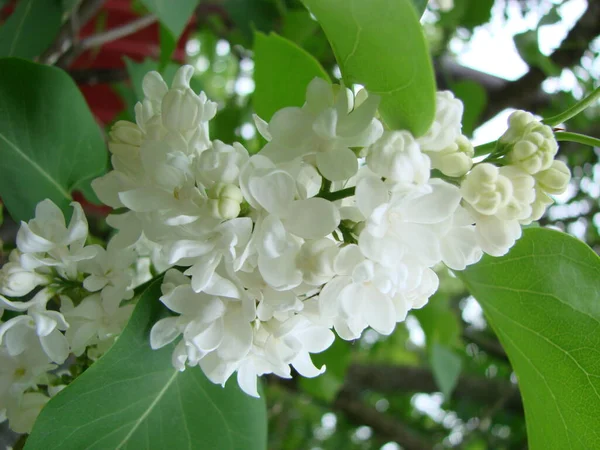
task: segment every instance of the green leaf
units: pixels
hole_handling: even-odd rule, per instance
[[[14,220],[27,220],[32,217],[36,203],[48,197],[70,216],[71,191],[76,190],[86,190],[91,180],[105,172],[108,161],[108,156],[100,130],[77,86],[66,73],[58,69],[18,59],[0,59],[0,155],[0,195]]]
[[[464,104],[464,111],[462,125],[462,132],[464,135],[471,136],[474,130],[479,124],[479,119],[487,104],[487,92],[479,83],[469,80],[464,80],[459,82],[452,84],[451,88],[454,93]]]
[[[161,280],[151,284],[143,294],[125,330],[110,350],[72,383],[49,402],[42,411],[26,444],[26,450],[87,449],[215,449],[261,450],[266,448],[266,410],[264,400],[252,398],[241,391],[233,378],[225,388],[210,382],[198,367],[189,368],[181,373],[171,366],[171,355],[174,344],[157,351],[151,349],[149,343],[149,330],[164,310],[159,300]]]
[[[254,76],[255,82],[255,90],[253,96],[253,104],[255,112],[263,119],[268,121],[277,110],[289,106],[302,106],[305,100],[305,94],[307,86],[313,78],[319,77],[329,81],[329,77],[317,60],[304,50],[286,39],[273,33],[266,35],[257,31],[255,37],[254,48],[255,70]]]
[[[539,48],[538,35],[538,30],[530,30],[513,36],[514,41],[520,56],[529,66],[536,67],[543,71],[547,76],[556,76],[560,74],[561,69],[547,56],[542,53]]]
[[[176,48],[178,39],[176,39],[170,31],[166,29],[164,25],[160,24],[159,29],[160,56],[159,59],[159,70],[163,70],[169,63],[171,59],[172,55]]]
[[[462,359],[458,354],[446,346],[435,343],[431,349],[430,362],[434,378],[438,386],[446,399],[449,399],[458,381],[462,368]]]
[[[549,12],[541,18],[538,24],[538,28],[545,25],[552,25],[561,22],[562,18],[559,12],[558,5],[553,5]]]
[[[227,12],[229,17],[234,23],[241,34],[241,43],[248,48],[251,47],[255,31],[259,31],[266,33],[272,31],[279,15],[274,1],[256,0],[224,0],[223,7]]]
[[[471,30],[476,27],[484,24],[490,21],[492,9],[494,5],[494,0],[467,0],[465,9],[460,21],[460,25]]]
[[[149,10],[157,16],[159,21],[172,33],[173,39],[177,40],[185,28],[186,25],[193,13],[200,0],[178,0],[175,5],[174,3],[162,0],[141,0],[141,3],[145,5]]]
[[[57,0],[23,0],[18,2],[14,11],[8,19],[0,28],[0,57],[7,56],[13,56],[31,59],[42,53],[51,43],[60,29],[62,13],[61,3]]]
[[[412,0],[412,2],[419,16],[422,16],[426,9],[427,8],[428,0]]]
[[[458,274],[480,303],[506,351],[517,376],[525,407],[529,446],[533,450],[600,448],[600,436],[597,432],[600,413],[600,272],[600,259],[587,245],[571,236],[556,231],[540,228],[525,229],[523,236],[505,257],[498,258],[486,257],[479,263]]]
[[[435,115],[435,82],[433,69],[424,35],[415,8],[410,0],[302,0],[322,26],[331,44],[346,84],[358,83],[364,85],[370,93],[381,96],[379,111],[384,122],[392,129],[407,129],[417,136],[424,134],[432,123]]]

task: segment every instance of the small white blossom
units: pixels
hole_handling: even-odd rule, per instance
[[[513,186],[510,180],[501,173],[498,167],[488,163],[483,163],[478,165],[470,172],[467,175],[461,186],[461,193],[464,199],[479,213],[485,215],[493,215],[508,204],[513,195]]]
[[[403,131],[385,132],[382,137],[369,147],[366,159],[367,164],[373,172],[382,177],[386,178],[395,183],[402,186],[421,185],[428,181],[430,174],[431,166],[429,157],[421,152],[418,144],[410,133]]]
[[[472,168],[473,164],[474,149],[472,144],[464,135],[460,135],[455,142],[448,147],[440,151],[427,153],[431,160],[431,164],[432,168],[440,170],[444,174],[451,177],[462,177]]]
[[[517,111],[510,115],[508,122],[509,127],[506,133],[500,138],[499,143],[502,146],[508,146],[510,150],[507,155],[508,161],[530,174],[534,174],[547,169],[551,166],[558,149],[558,145],[551,127],[545,125],[538,121],[529,113],[522,111]]]
[[[292,107],[284,108],[276,113],[267,126],[259,121],[258,129],[269,142],[260,153],[272,159],[275,163],[289,161],[310,155],[315,155],[317,168],[324,177],[333,181],[346,179],[355,174],[358,168],[357,158],[350,147],[364,147],[371,144],[380,137],[383,131],[383,125],[374,117],[379,101],[379,97],[371,95],[359,105],[355,104],[355,98],[350,90],[342,87],[337,91],[327,82],[319,78],[314,78],[307,88],[306,102],[302,108]]]
[[[440,151],[447,148],[453,144],[461,134],[461,125],[464,108],[462,101],[454,97],[452,93],[448,91],[439,91],[436,96],[436,113],[434,121],[429,130],[422,136],[417,139],[423,151],[432,152]]]

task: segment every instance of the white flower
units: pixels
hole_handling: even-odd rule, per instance
[[[389,334],[393,331],[396,321],[396,312],[392,298],[395,294],[402,274],[397,271],[387,269],[365,258],[358,246],[351,244],[341,249],[335,261],[335,268],[338,275],[325,285],[319,295],[319,305],[323,315],[330,318],[333,322],[336,331],[341,338],[348,340],[357,339],[366,327],[370,326],[381,334]]]
[[[431,164],[432,168],[437,169],[446,175],[452,177],[462,177],[472,168],[473,164],[474,149],[472,144],[464,135],[460,135],[455,142],[448,147],[440,151],[430,152],[428,154],[431,160]]]
[[[27,392],[16,401],[12,401],[8,403],[7,408],[6,415],[8,419],[11,430],[17,433],[30,433],[37,418],[42,409],[51,398],[40,392]]]
[[[478,242],[475,224],[475,220],[469,212],[460,205],[456,210],[454,214],[445,221],[434,226],[439,237],[442,261],[445,265],[454,270],[463,270],[469,265],[476,263],[481,258],[483,254]]]
[[[333,267],[335,258],[339,250],[335,242],[329,239],[321,239],[317,240],[312,240],[304,242],[297,256],[296,261],[297,266],[302,272],[304,282],[310,285],[319,286],[324,284],[330,280],[336,274]]]
[[[254,242],[258,255],[258,268],[266,283],[276,290],[285,291],[296,287],[303,281],[302,272],[298,264],[298,255],[303,241],[287,232],[282,222],[274,215],[270,215],[256,225],[255,232],[256,238]]]
[[[36,338],[34,332],[24,336],[26,350],[16,355],[11,355],[5,345],[0,346],[0,404],[6,404],[6,400],[7,396],[20,397],[24,391],[35,388],[39,384],[48,384],[48,372],[56,368],[41,347],[39,342]]]
[[[4,341],[8,352],[12,355],[18,355],[27,350],[27,335],[33,331],[37,334],[42,347],[50,359],[59,364],[65,361],[69,352],[68,342],[60,330],[66,330],[69,326],[62,314],[56,311],[46,310],[46,305],[55,293],[50,288],[46,288],[38,292],[29,302],[12,302],[0,295],[0,307],[9,310],[22,312],[26,310],[27,314],[17,316],[0,325],[0,344]]]
[[[509,179],[512,185],[512,194],[509,200],[496,214],[499,218],[506,220],[523,220],[531,216],[531,205],[535,199],[535,181],[533,177],[519,168],[514,166],[504,166],[499,169],[500,175]]]
[[[450,218],[456,210],[460,201],[460,194],[457,187],[438,179],[433,179],[419,190],[395,193],[388,199],[382,188],[383,183],[379,180],[365,179],[358,183],[356,194],[357,202],[363,213],[368,218],[364,229],[359,236],[359,245],[365,256],[387,267],[393,267],[397,263],[404,263],[404,258],[409,255],[420,265],[429,267],[441,261],[442,257],[439,237],[432,225],[441,223]]]
[[[475,211],[471,211],[476,223],[476,230],[478,243],[482,250],[489,255],[498,257],[506,254],[514,244],[522,235],[522,230],[518,220],[503,220],[495,216],[485,215],[480,214]]]
[[[237,218],[224,222],[217,226],[210,233],[196,232],[193,228],[183,236],[188,238],[174,240],[168,247],[169,263],[190,266],[185,273],[191,276],[191,285],[194,291],[235,298],[239,298],[240,290],[232,281],[220,275],[216,270],[223,260],[230,265],[239,257],[249,241],[252,229],[252,222],[250,218]],[[185,233],[187,229],[181,228],[180,232]]]
[[[447,148],[453,144],[461,134],[462,123],[461,124],[464,107],[462,101],[454,97],[453,93],[449,91],[439,91],[436,97],[436,113],[434,121],[427,133],[417,139],[420,145],[422,150],[430,152],[440,151]]]
[[[306,102],[302,108],[292,107],[285,108],[275,113],[268,125],[258,119],[257,128],[269,142],[260,153],[277,163],[315,154],[317,168],[324,177],[333,181],[346,179],[355,174],[358,168],[357,158],[351,147],[367,147],[382,135],[383,127],[379,121],[374,118],[379,101],[378,96],[369,96],[361,105],[355,105],[355,99],[351,91],[342,86],[337,93],[329,83],[319,78],[314,78],[307,88]]]
[[[535,177],[538,187],[548,194],[558,195],[564,193],[568,185],[571,178],[571,174],[569,169],[564,162],[558,160],[554,160],[548,169],[536,173]]]
[[[132,278],[133,274],[131,268],[136,256],[135,252],[130,249],[122,249],[117,246],[111,241],[108,245],[107,249],[98,248],[98,254],[92,259],[80,262],[80,269],[83,273],[90,274],[83,280],[83,287],[90,292],[102,291],[101,294],[103,299],[116,305],[123,299],[129,299],[133,296],[132,283]]]
[[[69,327],[65,335],[73,353],[77,356],[83,354],[86,348],[104,341],[112,340],[120,334],[130,317],[134,307],[132,304],[119,307],[120,300],[115,302],[114,298],[104,298],[99,294],[93,294],[83,299],[76,307],[68,297],[61,296],[61,312],[69,323]]]
[[[29,293],[38,286],[49,284],[52,279],[48,274],[42,274],[32,270],[28,270],[24,268],[17,262],[7,262],[0,270],[0,293],[10,297],[21,297]],[[14,250],[13,253],[18,251]]]
[[[169,130],[183,132],[191,130],[210,120],[215,116],[217,108],[216,103],[209,101],[203,91],[199,96],[191,89],[189,84],[194,72],[193,66],[185,65],[178,69],[174,77],[171,89],[165,93],[162,99],[161,112],[163,125]]]
[[[531,213],[529,217],[520,220],[520,224],[527,225],[531,223],[531,222],[539,220],[544,214],[546,210],[546,208],[554,202],[552,198],[536,183],[535,192],[535,197],[534,201],[530,204],[531,209]]]
[[[92,258],[96,253],[96,248],[92,246],[84,247],[88,232],[87,221],[80,204],[75,202],[71,204],[74,210],[71,220],[67,229],[62,212],[51,200],[47,199],[37,204],[35,218],[26,223],[22,222],[17,235],[17,246],[22,254],[20,259],[22,266],[26,269],[32,270],[42,266],[52,266],[63,278],[74,279],[77,274],[77,262]]]
[[[558,149],[558,145],[551,127],[545,125],[538,121],[529,113],[522,111],[515,111],[509,118],[508,122],[509,128],[500,139],[499,143],[501,147],[509,146],[510,149],[507,155],[508,160],[512,164],[517,166],[528,173],[532,175],[547,169],[551,166]]]
[[[317,239],[329,235],[338,226],[340,219],[339,211],[333,203],[321,198],[316,197],[300,200],[294,200],[297,196],[297,184],[292,176],[286,170],[278,168],[267,158],[257,154],[251,158],[242,170],[240,177],[240,187],[245,198],[253,208],[277,216],[284,224],[288,231],[304,239]]]
[[[257,303],[256,315],[259,320],[265,322],[275,317],[279,320],[284,320],[289,317],[289,313],[303,311],[304,305],[293,290],[281,291],[277,291],[267,284],[258,270],[256,269],[252,272],[237,272],[236,275],[241,280],[249,295],[249,297],[255,299]]]
[[[470,172],[467,175],[461,186],[461,192],[464,199],[479,213],[485,215],[493,215],[508,204],[513,196],[513,186],[510,180],[501,173],[499,168],[489,163],[483,163],[478,165]]]
[[[163,295],[160,299],[169,309],[180,315],[159,320],[152,328],[150,338],[152,349],[160,348],[170,343],[183,333],[183,338],[173,352],[173,365],[180,370],[184,370],[186,363],[191,366],[197,365],[204,357],[211,353],[222,360],[234,363],[245,357],[250,350],[252,342],[252,328],[250,322],[253,318],[253,310],[247,310],[241,302],[194,292],[187,278],[173,269],[166,274],[163,286]],[[210,378],[212,374],[204,372]]]
[[[401,185],[421,185],[427,182],[429,178],[431,167],[429,157],[421,153],[420,149],[418,144],[410,133],[406,131],[393,131],[391,132],[385,132],[382,137],[369,147],[366,159],[367,164],[372,171],[378,175]]]
[[[196,160],[195,167],[196,179],[205,186],[209,187],[216,183],[237,184],[240,171],[249,158],[248,151],[240,144],[236,142],[232,145],[228,145],[218,140],[214,140],[210,148],[202,152]]]

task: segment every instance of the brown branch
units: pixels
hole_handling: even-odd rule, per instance
[[[357,424],[370,426],[378,436],[395,441],[407,450],[428,450],[433,449],[433,443],[417,433],[401,422],[388,415],[381,413],[371,406],[364,403],[360,398],[357,392],[349,389],[343,389],[338,395],[334,403],[333,407],[346,415],[349,419]]]
[[[429,368],[406,366],[380,365],[371,365],[352,364],[347,374],[346,384],[356,389],[364,390],[366,389],[382,393],[400,393],[421,392],[430,393],[440,391]],[[490,379],[469,375],[462,375],[459,380],[453,394],[453,398],[470,400],[478,403],[491,405],[496,403],[499,398],[507,397],[506,408],[514,412],[523,413],[520,394],[517,387],[508,382],[501,380]]]
[[[94,17],[106,0],[83,0],[77,9],[75,9],[67,21],[63,25],[60,30],[52,45],[40,56],[39,61],[44,64],[53,64],[67,51],[76,43],[77,35],[81,27]]]
[[[90,69],[70,69],[68,72],[71,77],[77,84],[82,85],[109,84],[127,80],[129,76],[125,68],[94,68]]]
[[[148,14],[121,26],[113,28],[105,32],[93,35],[83,40],[79,46],[81,51],[87,50],[91,48],[100,46],[108,42],[114,41],[132,34],[156,22],[159,19],[153,14]]]
[[[144,16],[118,27],[116,27],[105,32],[90,36],[79,43],[73,46],[57,60],[56,65],[63,68],[67,68],[80,54],[87,50],[124,37],[133,34],[157,21],[157,17],[151,14]]]
[[[366,425],[372,428],[376,436],[386,441],[393,440],[408,450],[428,450],[432,448],[432,443],[398,420],[378,411],[361,400],[359,391],[349,386],[339,392],[332,405],[318,398],[311,398],[311,402],[315,403],[324,408],[336,410],[358,425]],[[287,391],[299,395],[306,395],[297,384],[298,376],[291,379],[283,379],[273,375],[268,375],[267,379],[269,383],[283,388]]]
[[[545,95],[540,85],[548,76],[538,67],[531,67],[528,73],[517,79],[489,92],[488,105],[482,117],[482,121],[487,121],[503,110],[509,107],[516,107],[532,111],[538,110],[548,104],[549,96]],[[561,69],[571,67],[579,63],[582,57],[587,50],[590,42],[600,34],[600,2],[590,1],[586,10],[582,16],[569,32],[561,44],[549,57],[552,62]]]

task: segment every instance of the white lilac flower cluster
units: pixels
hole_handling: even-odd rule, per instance
[[[503,256],[521,235],[521,225],[539,219],[554,194],[564,191],[571,176],[565,164],[553,159],[558,148],[551,129],[520,110],[511,116],[508,129],[489,162],[473,163],[474,146],[461,133],[462,103],[449,92],[438,92],[436,119],[426,134],[417,138],[407,131],[387,131],[377,117],[378,97],[316,79],[308,86],[305,105],[281,109],[268,123],[255,116],[256,127],[268,143],[253,157],[239,142],[231,145],[209,138],[208,125],[217,112],[217,105],[188,87],[194,68],[185,65],[178,71],[170,88],[155,71],[143,79],[144,99],[136,105],[136,123],[117,121],[109,135],[114,170],[92,183],[99,199],[116,210],[106,221],[118,231],[105,250],[83,244],[85,220],[78,205],[68,229],[59,212],[48,202],[41,202],[34,220],[21,226],[17,251],[3,270],[3,294],[22,297],[38,285],[43,287],[28,303],[3,300],[4,308],[28,312],[1,324],[2,350],[7,358],[32,358],[36,351],[41,355],[22,382],[9,381],[22,392],[44,382],[45,374],[71,352],[79,354],[114,338],[131,310],[120,303],[131,296],[132,278],[126,276],[133,247],[149,246],[165,271],[160,300],[173,314],[153,325],[149,343],[155,350],[176,341],[172,356],[173,367],[199,366],[210,380],[223,385],[234,372],[243,391],[258,397],[257,376],[271,373],[290,378],[292,367],[303,376],[315,377],[326,369],[313,366],[310,354],[328,349],[336,335],[345,340],[357,339],[368,326],[387,336],[411,309],[423,307],[438,287],[437,269],[444,265],[458,271],[478,261],[484,253]],[[98,292],[70,300],[67,293],[71,280],[82,284],[83,291]],[[58,298],[60,308],[45,307],[51,298]],[[0,385],[1,400],[8,389]]]
[[[81,206],[73,202],[73,215],[67,227],[61,210],[48,199],[37,204],[35,218],[27,223],[23,222],[17,235],[17,248],[10,253],[9,260],[0,270],[0,339],[0,421],[8,418],[11,429],[17,432],[29,432],[37,415],[52,395],[64,387],[59,368],[71,354],[95,360],[107,350],[121,332],[133,309],[133,305],[122,303],[132,298],[137,273],[132,266],[138,255],[133,249],[118,248],[111,242],[106,249],[96,245],[85,245],[88,237],[88,225]]]

